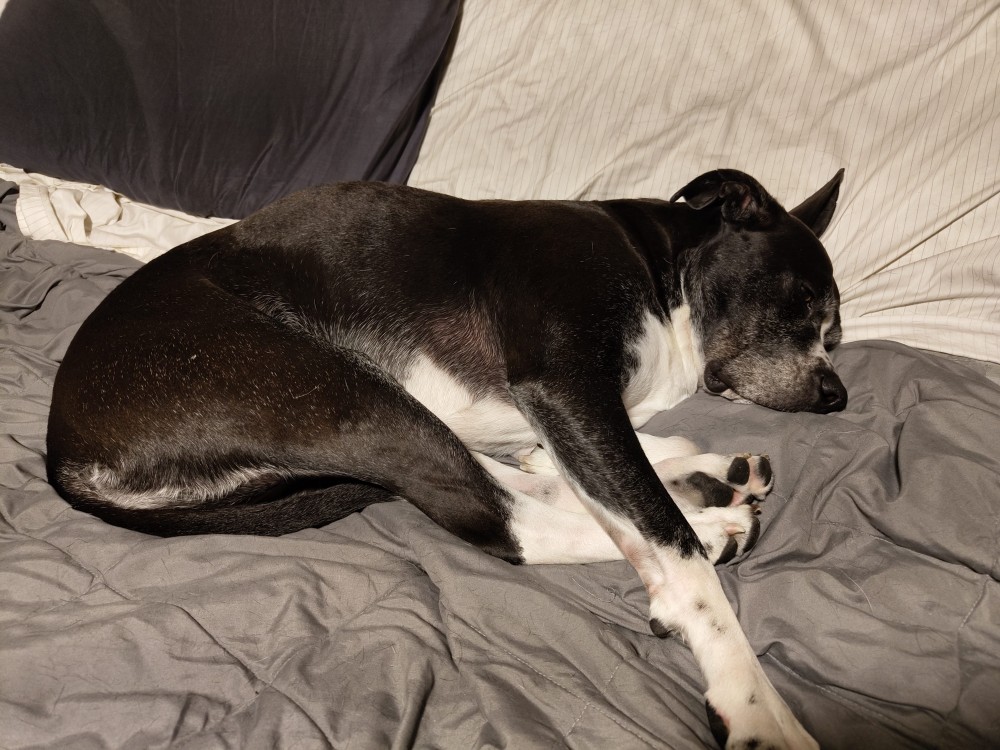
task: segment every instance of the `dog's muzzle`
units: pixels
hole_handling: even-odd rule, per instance
[[[814,371],[810,380],[797,394],[787,394],[787,398],[781,398],[781,394],[775,393],[773,401],[769,398],[749,399],[741,393],[726,379],[721,362],[707,364],[703,374],[703,382],[706,390],[712,394],[721,396],[737,403],[753,403],[784,411],[802,411],[825,414],[840,411],[846,408],[848,397],[847,391],[839,377],[830,367],[824,366]]]

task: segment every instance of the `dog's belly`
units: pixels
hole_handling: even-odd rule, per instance
[[[457,379],[422,353],[411,365],[401,383],[408,392],[450,428],[466,446],[472,450],[495,456],[507,456],[535,446],[538,441],[535,433],[519,410],[512,404],[495,397],[475,395]]]

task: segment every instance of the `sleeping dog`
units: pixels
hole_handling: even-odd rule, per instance
[[[752,546],[758,530],[752,504],[771,489],[771,469],[765,456],[700,454],[687,440],[639,435],[634,429],[698,389],[776,409],[828,412],[844,408],[847,396],[826,352],[840,340],[839,297],[830,260],[818,239],[833,214],[843,172],[789,213],[755,179],[735,170],[717,170],[695,179],[670,200],[468,201],[401,186],[357,182],[309,189],[289,197],[236,224],[178,247],[146,265],[112,292],[78,330],[56,378],[48,435],[49,480],[72,505],[118,525],[157,535],[217,533],[282,534],[331,522],[373,503],[403,497],[460,539],[511,563],[562,563],[628,559],[649,591],[651,631],[687,641],[707,680],[706,700],[713,733],[727,747],[816,747],[764,675],[712,568]]]

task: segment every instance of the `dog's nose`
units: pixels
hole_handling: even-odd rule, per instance
[[[833,371],[825,371],[820,376],[820,397],[817,412],[822,413],[828,413],[843,410],[847,404],[848,394],[840,378]]]

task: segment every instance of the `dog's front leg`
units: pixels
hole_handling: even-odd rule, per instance
[[[727,747],[818,748],[770,684],[740,626],[700,542],[645,457],[612,379],[601,388],[589,382],[585,389],[572,379],[552,379],[551,374],[542,381],[527,379],[511,385],[511,393],[581,501],[638,572],[650,597],[650,628],[659,637],[678,636],[690,646],[707,682],[706,698],[713,734]]]

